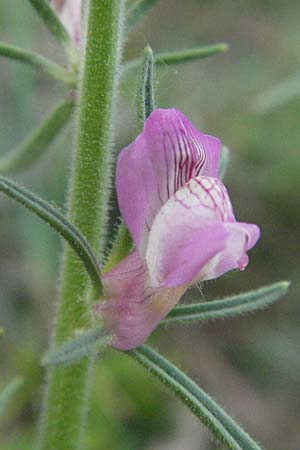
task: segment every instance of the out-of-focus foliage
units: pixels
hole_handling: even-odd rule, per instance
[[[268,310],[251,316],[204,325],[182,326],[172,325],[156,332],[152,339],[155,344],[159,332],[161,346],[182,366],[257,438],[272,450],[294,450],[299,447],[300,435],[299,427],[300,411],[298,399],[300,366],[299,281],[300,216],[299,199],[299,138],[300,102],[294,99],[262,116],[252,110],[253,98],[300,70],[299,29],[300,5],[294,0],[283,2],[248,0],[242,2],[197,0],[161,0],[130,36],[126,59],[138,57],[148,42],[156,52],[197,46],[219,41],[229,42],[230,52],[197,62],[158,69],[158,102],[161,107],[175,106],[189,116],[196,126],[220,137],[231,150],[231,162],[225,178],[238,219],[261,224],[262,238],[251,254],[249,268],[243,273],[236,272],[202,286],[201,291],[191,291],[188,295],[196,300],[213,298],[251,289],[283,279],[292,280],[291,294]],[[14,376],[22,376],[24,383],[0,423],[0,450],[32,450],[35,437],[44,373],[39,364],[51,330],[51,318],[55,305],[55,287],[58,273],[60,241],[45,225],[8,200],[0,197],[0,326],[6,329],[0,343],[0,391]],[[87,450],[195,449],[214,450],[215,446],[204,431],[176,401],[171,399],[133,362],[112,351],[100,359],[95,371]],[[0,155],[14,147],[62,97],[64,88],[23,65],[0,59]],[[43,27],[28,3],[22,0],[0,1],[0,40],[33,49],[62,63],[63,57],[51,35]],[[48,154],[32,169],[17,177],[22,183],[63,207],[73,127],[69,127],[54,144]],[[118,150],[134,137],[134,84],[128,77],[122,86],[117,143]]]

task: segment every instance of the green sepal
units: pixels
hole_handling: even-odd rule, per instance
[[[155,108],[155,91],[154,68],[154,58],[152,50],[150,46],[147,46],[144,51],[144,55],[142,59],[141,67],[138,81],[137,86],[136,104],[137,108],[137,120],[139,131],[140,133],[143,129],[144,123],[151,113]]]
[[[129,254],[133,247],[133,241],[128,229],[122,220],[117,231],[116,236],[113,242],[111,250],[109,256],[107,260],[103,266],[102,271],[104,273],[110,270]]]

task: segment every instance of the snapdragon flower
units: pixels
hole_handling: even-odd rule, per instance
[[[199,282],[216,278],[233,269],[243,270],[249,262],[247,251],[255,245],[260,235],[259,228],[255,225],[236,221],[228,193],[224,185],[218,178],[218,162],[221,145],[219,139],[199,132],[182,113],[174,109],[157,109],[146,120],[143,131],[134,142],[122,150],[117,161],[116,186],[120,211],[134,241],[135,249],[115,267],[103,276],[105,301],[96,305],[95,313],[100,314],[105,326],[112,333],[114,346],[123,350],[134,348],[144,342],[153,330],[179,300],[188,287]]]

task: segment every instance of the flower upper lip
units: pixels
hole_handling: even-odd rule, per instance
[[[255,244],[259,236],[258,226],[236,222],[227,190],[218,177],[218,165],[221,143],[218,138],[205,134],[196,129],[182,113],[175,109],[156,109],[145,122],[143,131],[134,142],[121,151],[118,159],[116,177],[118,200],[121,213],[130,231],[140,256],[148,270],[152,285],[157,287],[174,286],[191,282],[197,277],[204,280],[216,277],[231,269],[245,267],[246,261],[245,252]],[[214,265],[208,263],[214,257]],[[244,245],[247,240],[250,245]],[[219,253],[219,259],[215,258]]]
[[[116,180],[119,205],[121,213],[131,233],[135,243],[141,254],[145,254],[149,230],[157,213],[166,201],[188,181],[193,177],[200,175],[205,175],[217,177],[219,155],[221,146],[220,140],[212,136],[206,135],[197,130],[181,112],[175,109],[156,109],[146,121],[143,132],[137,137],[135,141],[123,150],[118,158]]]

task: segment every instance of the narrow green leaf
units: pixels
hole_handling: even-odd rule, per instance
[[[150,46],[147,46],[144,51],[144,56],[142,60],[138,83],[137,84],[137,120],[139,131],[143,131],[144,122],[155,108],[154,69],[154,59],[152,50]]]
[[[40,126],[28,135],[24,141],[16,147],[0,158],[0,174],[15,173],[29,167],[41,157],[58,134],[70,119],[74,105],[72,100],[65,100],[58,105],[54,109]]]
[[[219,318],[233,317],[254,311],[262,309],[266,307],[285,295],[291,283],[284,281],[278,283],[245,293],[218,300],[200,303],[178,306],[172,309],[165,320],[160,323],[164,324],[181,321],[197,321],[211,320]]]
[[[42,365],[64,365],[76,362],[80,359],[91,354],[96,351],[102,351],[111,343],[111,337],[102,327],[97,327],[93,329],[81,331],[78,330],[77,335],[74,339],[68,341],[56,349],[51,350],[45,354],[42,360]]]
[[[58,42],[64,46],[71,46],[72,44],[71,38],[68,32],[50,5],[49,0],[28,0],[34,8],[43,21],[46,26],[53,35],[57,40]]]
[[[220,440],[225,447],[230,450],[262,450],[243,429],[207,394],[187,376],[174,365],[162,356],[152,349],[143,345],[127,353],[144,367],[156,378],[164,384],[181,402],[187,406],[190,410],[205,426],[209,428],[218,440]]]
[[[219,162],[218,173],[220,179],[223,180],[226,174],[229,162],[230,156],[230,152],[228,147],[226,146],[222,146],[220,156]]]
[[[4,413],[7,407],[12,400],[12,399],[15,394],[19,389],[23,382],[22,378],[16,377],[9,383],[8,384],[0,394],[0,418]]]
[[[31,51],[1,42],[0,43],[0,56],[24,63],[42,71],[48,75],[55,79],[63,82],[69,85],[75,85],[76,79],[73,73],[68,71],[59,65],[36,53]]]
[[[187,61],[191,61],[208,57],[212,56],[216,54],[228,51],[229,47],[227,43],[219,43],[213,45],[180,51],[168,52],[161,53],[156,55],[156,61],[157,65],[174,64],[183,63]]]
[[[283,105],[288,102],[300,97],[300,78],[298,74],[290,78],[267,89],[261,94],[255,98],[251,108],[257,113],[264,114],[270,112],[275,109]]]
[[[220,43],[212,45],[179,51],[168,52],[158,53],[155,56],[155,60],[156,66],[164,66],[170,64],[177,64],[204,58],[220,53],[227,51],[229,48],[228,44],[224,43]],[[127,74],[130,70],[134,70],[140,66],[140,59],[136,59],[128,62],[124,64],[123,69],[123,75]]]
[[[20,186],[6,177],[0,176],[0,190],[10,197],[17,201],[46,222],[66,240],[78,255],[86,269],[97,292],[100,296],[102,292],[102,288],[101,275],[99,265],[91,247],[88,242],[76,228],[65,217],[62,213],[50,204],[28,190]]]
[[[133,246],[133,242],[130,234],[126,226],[123,221],[120,224],[114,241],[112,247],[110,254],[102,269],[103,273],[107,272],[113,268],[117,264],[129,254]]]
[[[129,31],[133,28],[142,17],[144,15],[154,6],[157,1],[158,0],[138,0],[128,9],[127,18],[127,25],[129,29]]]

